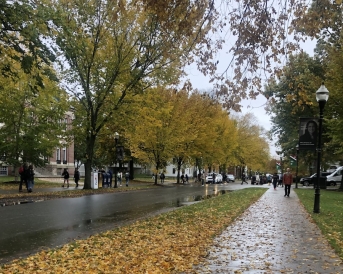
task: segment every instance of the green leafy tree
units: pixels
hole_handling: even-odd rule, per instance
[[[202,41],[202,35],[200,31],[208,31],[207,15],[212,11],[206,0],[193,2],[185,1],[166,2],[147,1],[87,1],[74,0],[69,2],[59,1],[52,1],[55,9],[54,25],[52,34],[58,47],[60,54],[66,58],[61,61],[64,79],[68,84],[68,89],[84,109],[84,114],[82,123],[86,148],[85,171],[85,181],[84,188],[90,188],[90,176],[98,134],[108,121],[115,120],[114,111],[122,106],[127,95],[141,93],[147,87],[155,83],[173,83],[180,75],[180,68],[187,59],[187,54],[194,46]]]
[[[32,78],[21,70],[20,64],[17,63],[16,78],[0,77],[0,102],[2,106],[0,112],[0,121],[1,125],[0,130],[0,151],[1,155],[5,156],[7,164],[17,166],[23,162],[28,162],[40,167],[45,164],[44,157],[50,157],[55,148],[61,141],[66,143],[69,142],[69,131],[66,124],[64,124],[64,118],[68,109],[67,98],[66,94],[57,87],[56,83],[51,81],[46,77],[41,79],[44,89],[35,84],[35,78]]]
[[[325,77],[325,68],[321,63],[320,59],[311,57],[307,54],[303,53],[291,57],[277,81],[271,80],[266,88],[266,94],[271,95],[270,103],[268,110],[272,116],[271,120],[273,125],[271,131],[273,135],[277,137],[277,144],[282,150],[285,156],[294,155],[294,151],[299,139],[299,117],[318,117],[318,104],[315,98],[315,91],[319,88],[323,78]],[[301,151],[299,154],[302,161],[305,161],[309,169],[312,165],[316,157],[314,151]],[[331,139],[328,135],[324,133],[324,145]],[[327,146],[325,145],[324,159],[330,153]],[[324,123],[324,132],[327,132],[326,127],[326,123]]]
[[[23,72],[30,74],[30,77],[34,79],[37,86],[43,87],[43,76],[55,79],[54,70],[49,66],[55,58],[51,51],[49,46],[46,42],[46,38],[49,12],[44,8],[44,13],[42,8],[45,4],[38,1],[30,1],[26,0],[20,1],[14,1],[0,0],[0,38],[1,42],[0,49],[0,59],[4,54],[15,62],[20,64]],[[16,75],[17,68],[12,66],[13,62],[7,62],[6,65],[2,65],[0,73],[4,76]]]

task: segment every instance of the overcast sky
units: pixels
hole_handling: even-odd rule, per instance
[[[267,103],[267,100],[264,96],[260,95],[254,101],[253,99],[243,100],[241,103],[243,107],[242,110],[242,114],[250,113],[250,112],[254,114],[258,120],[260,126],[267,130],[271,129],[270,117],[266,113],[264,109]],[[195,65],[187,66],[186,72],[194,88],[200,90],[209,90],[213,88],[213,83],[209,83],[209,78],[205,76],[200,72],[197,69]],[[307,41],[306,43],[303,43],[302,49],[312,56],[314,52],[315,42],[311,41]],[[230,56],[227,54],[229,46],[229,44],[227,48],[223,47],[223,51],[219,53],[221,64],[225,65],[225,59],[230,60]],[[274,143],[270,143],[270,150],[271,156],[278,159],[279,157],[275,152],[279,149],[274,146]]]

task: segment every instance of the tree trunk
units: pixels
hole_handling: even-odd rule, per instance
[[[182,164],[182,159],[178,158],[177,163],[177,182],[179,185],[180,181],[180,172]]]
[[[87,159],[84,165],[85,167],[85,172],[84,185],[83,189],[91,189],[91,175],[92,167],[92,163],[91,159]]]
[[[129,166],[130,176],[130,180],[133,180],[134,178],[134,165],[133,160],[132,158],[129,162]]]
[[[85,169],[84,188],[82,189],[91,189],[91,175],[93,163],[94,149],[95,140],[96,136],[94,135],[90,135],[92,136],[88,136],[86,141],[87,143],[87,156],[88,156],[85,163]]]
[[[156,164],[156,169],[155,180],[154,184],[157,185],[158,177],[158,172],[160,165],[160,164],[158,161]]]

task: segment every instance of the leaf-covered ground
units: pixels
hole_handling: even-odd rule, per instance
[[[267,189],[255,188],[250,188],[232,192],[188,206],[149,219],[138,221],[134,224],[123,227],[68,244],[54,250],[44,251],[25,259],[16,260],[9,264],[1,266],[0,273],[183,273],[190,273],[194,272],[193,266],[198,264],[206,255],[214,237],[219,234],[238,216],[264,193]]]
[[[299,198],[303,204],[305,208],[311,216],[314,221],[328,240],[331,245],[335,250],[343,261],[343,191],[325,190],[321,190],[320,194],[320,213],[318,214],[313,213],[314,201],[314,189],[296,189],[297,194]]]

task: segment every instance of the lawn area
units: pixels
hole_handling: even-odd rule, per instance
[[[314,201],[314,189],[295,189],[296,192],[300,200],[313,219],[327,239],[336,252],[340,257],[343,261],[343,192],[335,190],[321,190],[320,194],[320,213],[318,214],[313,213]]]
[[[25,259],[16,260],[9,264],[0,266],[0,273],[194,273],[193,267],[203,260],[212,244],[214,236],[218,235],[253,203],[258,200],[267,189],[263,188],[246,188],[213,198],[147,219],[138,221],[134,224],[122,227],[100,234],[92,236],[87,239],[76,241],[53,250],[44,251]]]
[[[19,187],[19,182],[20,178],[19,177],[15,178],[14,176],[0,176],[0,189],[18,189]],[[42,179],[38,178],[35,178],[35,188],[55,187],[60,187],[63,182],[62,176],[60,182],[56,181],[57,182],[53,182],[43,178]]]

